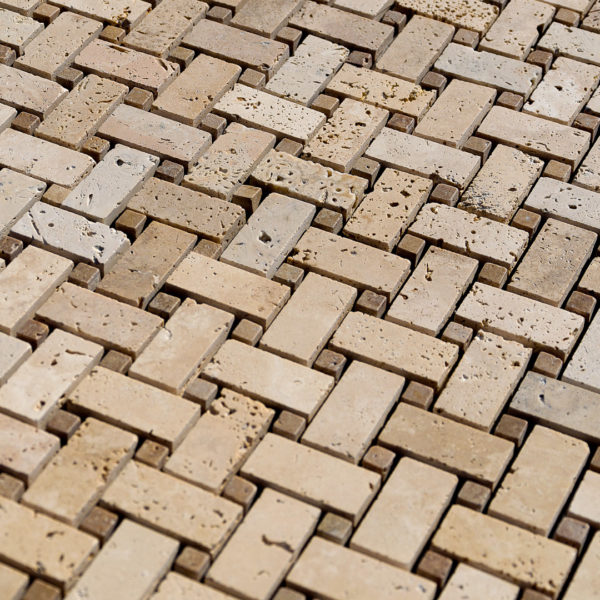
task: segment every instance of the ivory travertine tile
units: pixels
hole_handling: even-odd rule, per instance
[[[43,573],[45,578],[62,587],[70,586],[78,575],[85,569],[90,559],[98,550],[98,542],[94,537],[5,498],[0,497],[0,558],[31,574]]]
[[[47,251],[33,247],[28,247],[0,273],[0,331],[13,335],[26,319],[30,318],[62,282],[66,280],[73,266],[71,261],[53,254]]]
[[[26,342],[2,332],[0,332],[0,386],[3,385],[12,374],[27,358],[31,353],[31,346]]]
[[[555,598],[564,584],[576,556],[576,550],[570,547],[468,508],[455,504],[450,509],[433,539],[432,543],[433,547],[451,556],[521,585],[534,588]]]
[[[16,221],[30,209],[35,202],[41,198],[45,190],[46,185],[38,180],[9,169],[0,169],[0,238],[7,234]]]
[[[598,392],[600,391],[600,374],[594,365],[599,356],[600,350],[599,346],[600,326],[600,319],[597,314],[588,328],[585,333],[575,352],[567,365],[562,378],[565,381]]]
[[[235,600],[234,597],[219,591],[205,584],[197,582],[186,576],[170,571],[160,584],[156,592],[151,596],[151,600],[186,600],[194,596],[200,600]]]
[[[11,107],[0,104],[0,133],[6,129],[11,126],[12,121],[16,118],[17,114],[16,109]]]
[[[474,259],[432,246],[421,260],[394,300],[387,313],[386,320],[435,336],[439,333],[450,317],[460,299],[472,281],[478,268],[478,262]]]
[[[24,52],[15,62],[15,67],[34,74],[54,80],[58,72],[72,63],[76,55],[101,33],[102,24],[95,20],[70,12],[63,12],[47,27],[28,44]]]
[[[1,25],[0,36],[0,43],[7,45],[13,48],[21,55],[25,46],[43,30],[43,24],[31,18],[0,7],[0,21]]]
[[[22,598],[29,581],[29,579],[27,575],[13,568],[3,564],[0,564],[0,587],[6,595],[7,600],[18,600]]]
[[[252,479],[327,510],[332,510],[350,519],[356,524],[377,492],[380,484],[380,476],[372,472],[269,432],[250,456],[241,469],[241,474]]]
[[[349,11],[371,19],[379,20],[386,10],[392,6],[394,0],[374,0],[366,5],[360,0],[334,0],[333,5],[334,7]]]
[[[316,527],[320,513],[318,509],[273,490],[265,489],[231,539],[209,570],[205,580],[211,585],[228,592],[242,595],[249,600],[266,600],[271,597]]]
[[[2,7],[19,13],[27,16],[31,16],[36,8],[41,4],[41,0],[0,0],[0,3]]]
[[[498,144],[462,196],[458,208],[504,223],[508,223],[520,206],[533,185],[541,173],[544,165],[542,160],[510,147]],[[506,187],[509,180],[510,186]]]
[[[228,340],[221,347],[208,365],[203,369],[203,377],[274,407],[292,411],[310,420],[323,402],[334,385],[334,378],[275,355],[235,340]]]
[[[267,431],[275,413],[259,402],[224,388],[219,398],[213,401],[208,412],[204,413],[179,447],[167,461],[165,471],[193,483],[214,493],[220,493],[227,482],[237,471]]]
[[[577,286],[578,290],[595,296],[600,293],[600,257],[595,257],[588,265],[584,273]]]
[[[587,103],[586,108],[591,112],[595,114],[600,113],[600,89],[597,89],[594,93],[591,98]]]
[[[582,480],[578,485],[577,489],[568,509],[568,515],[590,523],[597,528],[600,523],[600,512],[597,501],[598,495],[600,488],[600,474],[589,470],[585,474]]]
[[[147,11],[151,9],[151,4],[141,0],[109,0],[99,3],[95,0],[58,0],[54,3],[59,7],[102,21],[126,27],[132,27],[144,17]]]
[[[61,403],[61,397],[73,390],[99,361],[102,355],[102,347],[96,344],[60,330],[55,330],[25,362],[17,369],[0,390],[0,410],[16,418],[40,427],[46,424]]]
[[[203,304],[198,304],[188,297],[135,361],[128,371],[128,375],[179,395],[187,383],[214,354],[225,340],[234,320],[233,315],[219,309]]]
[[[51,461],[28,489],[22,499],[23,504],[47,514],[70,525],[79,526],[85,516],[100,497],[106,486],[110,484],[132,456],[137,443],[137,436],[94,419],[87,419],[74,434],[66,445]]]
[[[353,358],[357,359],[431,385],[439,389],[447,377],[452,367],[458,358],[458,347],[419,332],[358,312],[350,312],[335,333],[330,343],[331,348]]]
[[[130,431],[138,435],[148,437],[166,445],[171,449],[177,448],[199,417],[199,407],[191,402],[103,367],[95,367],[68,397],[69,405],[84,413]]]
[[[270,38],[274,38],[277,32],[286,24],[290,17],[302,4],[303,0],[247,0],[235,13],[235,15],[231,22],[235,26]]]
[[[440,596],[440,600],[478,600],[484,597],[490,600],[516,600],[520,590],[517,586],[504,580],[469,566],[464,563],[460,563],[444,588]]]
[[[577,185],[600,193],[600,140],[597,140],[583,160],[578,169],[572,181]]]
[[[258,323],[264,328],[268,327],[291,295],[288,287],[259,276],[204,256],[193,251],[184,259],[167,280],[167,285],[172,289],[186,293],[190,297],[198,301],[207,303],[232,313],[239,318],[248,318]]]
[[[554,21],[539,41],[537,47],[543,50],[547,50],[557,55],[563,56],[594,65],[600,65],[600,35],[594,32],[567,26]]]
[[[600,533],[597,532],[592,539],[570,583],[564,596],[565,600],[597,600],[600,587]]]

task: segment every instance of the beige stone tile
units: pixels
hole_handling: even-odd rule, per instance
[[[597,140],[583,160],[573,178],[573,183],[579,186],[598,192],[600,192],[600,141]]]
[[[562,379],[567,382],[598,392],[600,391],[600,374],[595,366],[599,356],[600,349],[598,345],[600,333],[600,318],[596,316],[586,331],[574,354],[568,363],[563,375]]]
[[[570,583],[564,596],[565,600],[597,600],[600,596],[600,533],[597,532],[592,539]]]
[[[585,270],[583,275],[580,280],[577,287],[581,291],[595,295],[600,291],[600,256],[592,259]]]
[[[171,570],[160,584],[156,592],[151,596],[151,600],[188,600],[195,597],[199,600],[235,600],[234,597],[219,591],[207,585],[197,582],[190,578],[179,574]]]
[[[1,132],[10,127],[12,122],[17,115],[17,110],[14,108],[0,104],[0,132]]]
[[[54,3],[59,7],[102,21],[106,21],[112,24],[127,27],[132,27],[144,17],[147,11],[151,9],[151,4],[141,0],[109,0],[99,3],[95,0],[58,0]]]
[[[600,89],[597,89],[594,93],[586,106],[586,108],[595,114],[600,113]]]
[[[3,564],[0,564],[0,588],[6,596],[6,600],[19,600],[24,594],[29,581],[27,575],[13,568]]]
[[[464,563],[460,563],[444,588],[440,596],[440,600],[478,600],[485,597],[488,600],[516,600],[520,590],[517,586],[494,576],[469,566]]]
[[[35,179],[9,169],[0,169],[0,238],[7,234],[16,221],[30,209],[33,204],[41,198],[46,188],[45,184]]]
[[[31,16],[36,8],[41,4],[41,0],[0,0],[0,5],[4,8],[14,11],[27,16]]]
[[[3,385],[12,374],[31,354],[31,346],[26,342],[11,336],[0,331],[0,386]]]
[[[367,4],[364,3],[360,0],[334,0],[332,4],[335,8],[339,8],[371,19],[379,20],[386,10],[392,6],[394,0],[373,0]]]
[[[568,511],[569,516],[591,523],[596,529],[600,523],[600,512],[597,500],[600,489],[600,474],[589,470],[585,474],[581,482],[579,483],[574,496],[569,506]]]
[[[248,31],[271,38],[274,38],[276,34],[288,21],[290,17],[302,4],[304,0],[247,0],[239,9],[235,11],[235,15],[231,22],[235,26]]]
[[[23,52],[24,47],[42,31],[44,27],[43,24],[29,17],[1,8],[0,11],[0,43],[10,46],[20,54]]]
[[[600,35],[596,33],[575,27],[571,27],[555,22],[547,30],[538,43],[537,48],[550,51],[558,55],[563,56],[594,65],[600,65]]]

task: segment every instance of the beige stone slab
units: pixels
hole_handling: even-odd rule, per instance
[[[0,133],[6,129],[11,126],[12,122],[17,115],[17,111],[15,108],[1,104],[0,105]]]
[[[597,89],[595,93],[593,94],[586,107],[589,111],[595,114],[600,113],[600,89]]]
[[[600,374],[596,366],[600,356],[599,340],[600,336],[600,318],[596,315],[587,329],[578,346],[575,352],[568,363],[562,377],[564,381],[598,392],[600,391]]]
[[[277,33],[288,21],[290,17],[302,4],[304,0],[247,0],[236,12],[231,24],[242,29],[271,38],[274,38]]]
[[[454,345],[437,339],[425,334],[358,312],[352,312],[347,315],[330,342],[331,348],[351,357],[433,386],[439,389],[447,377],[452,367],[458,358],[458,348]]]
[[[307,106],[322,92],[335,73],[343,64],[349,54],[349,50],[342,46],[312,35],[308,35],[296,50],[293,57],[289,58],[267,84],[264,88],[271,93]]]
[[[22,53],[25,46],[43,30],[43,24],[31,18],[0,7],[0,43],[7,45],[17,51],[18,55]]]
[[[98,542],[96,538],[3,497],[0,497],[0,558],[16,567],[33,575],[43,572],[44,578],[62,587],[69,587],[86,567],[90,559],[98,550]]]
[[[500,289],[495,288],[485,284],[475,283],[472,288],[455,313],[456,320],[475,328],[481,328],[485,330],[519,342],[536,350],[543,350],[557,355],[564,360],[571,352],[584,326],[583,317],[559,308]]]
[[[271,133],[243,126],[238,123],[232,123],[227,129],[190,168],[183,181],[183,186],[229,201],[235,192],[247,179],[256,166],[274,146],[276,139]]]
[[[440,600],[479,600],[482,598],[489,600],[516,600],[520,590],[517,586],[504,580],[469,566],[464,563],[460,563],[446,584],[440,596]]]
[[[576,550],[571,547],[459,505],[455,505],[450,509],[432,541],[433,547],[455,558],[526,587],[531,587],[548,594],[555,599],[564,584],[576,556]]]
[[[251,180],[273,191],[282,193],[341,213],[347,219],[362,198],[368,185],[367,180],[351,175],[340,173],[332,169],[313,162],[297,158],[290,154],[271,150],[257,166],[252,173]]]
[[[561,306],[570,292],[591,255],[596,243],[597,235],[590,231],[550,218],[545,223],[512,276],[506,288],[509,291],[556,306]]]
[[[181,305],[135,361],[128,371],[128,375],[179,395],[190,380],[212,357],[225,340],[234,321],[233,315],[205,304],[199,304],[188,298]]]
[[[402,288],[386,314],[386,320],[435,336],[439,333],[454,311],[458,302],[472,281],[479,266],[476,260],[453,252],[432,246],[427,252]]]
[[[83,413],[105,421],[141,436],[155,440],[173,449],[179,445],[199,417],[200,411],[198,406],[191,402],[159,389],[102,367],[95,367],[68,397],[69,406]]]
[[[35,179],[9,169],[0,169],[0,239],[9,232],[14,223],[18,221],[20,217],[26,213],[36,201],[40,199],[46,188],[45,184]]]
[[[454,43],[450,43],[435,63],[434,68],[447,76],[495,88],[499,91],[506,91],[518,94],[528,98],[531,93],[542,77],[543,72],[541,67],[515,59],[484,51],[477,51],[465,45]]]
[[[378,490],[380,483],[380,476],[373,472],[271,433],[268,433],[250,456],[241,469],[242,474],[262,484],[328,510],[332,510],[345,516],[357,524]]]
[[[365,153],[366,157],[380,162],[386,166],[395,168],[412,174],[430,178],[436,183],[441,182],[456,186],[463,189],[470,183],[480,166],[480,158],[475,155],[431,141],[388,128],[384,128]]]
[[[0,6],[9,10],[14,11],[27,16],[31,16],[36,8],[41,4],[41,0],[0,0]]]
[[[362,600],[366,598],[378,598],[378,600],[426,600],[434,598],[436,587],[434,583],[424,578],[342,546],[315,535],[287,577],[288,582],[308,593],[317,594],[321,597],[336,600]]]
[[[110,24],[127,28],[132,27],[141,20],[152,7],[150,3],[140,0],[106,0],[102,2],[95,0],[56,0],[55,4],[60,7],[98,20],[107,22]]]
[[[376,558],[408,570],[412,568],[451,500],[454,490],[458,483],[458,478],[454,475],[404,456],[395,468],[350,541],[350,548],[361,551]]]
[[[400,376],[358,361],[353,361],[306,430],[302,438],[302,443],[353,463],[357,464],[373,441],[388,415],[393,405],[398,399],[404,383],[404,378]]]
[[[599,506],[597,501],[600,490],[600,474],[589,470],[586,471],[582,480],[579,484],[568,509],[568,515],[590,523],[593,527],[598,528],[600,524],[600,513]]]
[[[174,571],[170,571],[159,585],[156,592],[151,596],[151,600],[189,600],[189,598],[195,598],[198,600],[235,600],[234,597],[219,591],[207,585],[195,581],[187,576],[181,575]]]
[[[348,312],[352,309],[357,293],[353,287],[314,273],[310,271],[261,339],[259,346],[263,349],[306,366],[312,366],[318,355],[323,349],[331,336]]]
[[[29,579],[27,575],[13,568],[3,564],[0,564],[0,588],[6,596],[6,600],[18,600],[22,598],[29,583]]]
[[[174,49],[184,37],[200,19],[204,17],[209,7],[206,3],[195,0],[165,0],[153,8],[124,38],[122,45],[166,59],[170,51]]]
[[[572,182],[579,186],[598,192],[600,192],[600,141],[597,140],[585,157],[579,167]]]
[[[55,183],[64,187],[72,188],[90,172],[95,163],[91,157],[40,139],[35,138],[13,129],[7,129],[0,134],[0,165],[41,180],[47,183]]]
[[[66,280],[73,266],[72,262],[47,251],[33,247],[26,247],[4,270],[0,271],[0,330],[13,336],[22,323],[32,316],[38,307],[43,304],[46,300],[62,282]]]
[[[266,600],[272,596],[315,528],[320,514],[320,510],[273,490],[265,489],[231,539],[209,570],[205,580],[211,585],[251,600]]]
[[[505,145],[498,144],[462,196],[457,207],[472,213],[505,223],[509,222],[520,206],[541,173],[544,166],[543,161],[535,157]]]
[[[453,26],[415,14],[401,31],[388,48],[376,62],[375,66],[377,70],[418,84],[445,48],[451,41],[455,30]]]
[[[63,12],[34,39],[28,44],[23,53],[14,63],[16,67],[33,74],[55,80],[58,72],[72,63],[76,55],[101,33],[102,25],[98,21],[70,12]]]
[[[139,87],[155,94],[161,93],[177,76],[179,72],[179,66],[175,63],[158,58],[151,55],[101,40],[95,40],[80,52],[75,60],[75,66],[88,72],[117,81],[130,87]]]
[[[237,471],[267,431],[275,413],[259,402],[227,389],[223,389],[219,398],[211,403],[209,411],[203,414],[179,447],[168,460],[164,470],[219,495],[227,482]]]
[[[258,323],[264,328],[268,327],[291,295],[288,287],[248,272],[204,256],[198,253],[192,252],[184,259],[167,280],[168,287],[179,292],[183,292],[197,301],[207,303],[232,313],[240,319],[247,318]]]
[[[23,504],[47,514],[70,525],[79,526],[86,515],[96,503],[104,490],[115,478],[132,456],[138,441],[136,436],[113,426],[94,419],[87,419],[72,436],[67,445],[61,449],[27,490],[22,499]]]
[[[367,4],[363,3],[361,0],[334,0],[332,4],[334,7],[349,11],[368,18],[379,20],[383,15],[387,9],[393,5],[393,0],[373,0]]]
[[[83,598],[111,598],[111,600],[146,600],[169,569],[177,553],[179,545],[176,541],[162,534],[125,519],[104,546],[99,554],[67,596],[65,600],[79,600]]]
[[[0,331],[0,386],[3,385],[12,374],[31,354],[31,346],[26,342],[17,338],[6,334]]]
[[[526,370],[532,351],[517,342],[506,340],[497,335],[480,331],[470,344],[435,404],[434,411],[476,428],[486,431],[490,431]]]
[[[597,600],[600,596],[600,533],[597,532],[592,539],[570,583],[564,596],[565,600]]]
[[[280,68],[289,57],[289,47],[285,43],[269,39],[251,32],[243,31],[235,27],[202,18],[183,39],[183,44],[199,52],[264,73],[268,80]]]
[[[594,0],[543,0],[557,7],[563,7],[584,14],[586,14],[592,5]]]
[[[308,203],[279,194],[269,194],[250,217],[247,223],[230,243],[220,257],[221,261],[271,279],[301,236],[309,228],[316,211],[315,207]]]
[[[591,260],[586,269],[577,286],[578,290],[596,295],[600,292],[600,258],[596,257]]]
[[[529,239],[527,234],[523,231],[502,223],[487,218],[472,214],[457,208],[435,203],[429,203],[423,207],[408,230],[412,234],[419,236],[432,243],[440,244],[445,248],[457,252],[466,254],[478,260],[496,262],[511,271],[525,250]]]
[[[212,360],[203,370],[203,377],[274,407],[292,411],[310,420],[334,386],[333,378],[322,373],[235,340],[228,340],[221,347]]]
[[[594,65],[600,65],[600,35],[594,32],[567,26],[555,21],[547,30],[538,43],[538,48],[552,52],[556,55],[563,56]]]
[[[113,510],[117,510],[132,519],[182,541],[202,548],[214,556],[221,548],[243,515],[242,507],[227,499],[217,496],[179,479],[136,461],[130,461],[104,493],[102,497],[102,504]]]

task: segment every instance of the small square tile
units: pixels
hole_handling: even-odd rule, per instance
[[[238,83],[257,89],[263,88],[266,83],[266,75],[260,72],[253,69],[245,69],[239,78]]]
[[[502,92],[496,101],[496,105],[507,109],[520,111],[524,103],[524,100],[522,96],[511,92]]]
[[[429,386],[415,381],[410,381],[408,384],[401,397],[402,401],[417,407],[427,410],[432,404],[434,396],[434,389]]]
[[[153,94],[147,90],[142,89],[134,86],[125,98],[124,103],[126,104],[142,110],[150,110],[152,103],[154,99]]]
[[[283,263],[273,277],[273,281],[286,285],[291,288],[292,292],[296,290],[304,278],[304,271],[299,267],[287,263]]]
[[[206,18],[220,23],[226,24],[230,22],[233,16],[232,11],[224,7],[214,6],[206,13]]]
[[[32,346],[33,350],[37,349],[48,336],[50,332],[48,325],[32,319],[27,319],[16,332],[16,337],[28,343]]]
[[[327,512],[322,519],[317,528],[316,533],[317,535],[335,543],[343,545],[347,542],[351,535],[353,527],[352,522],[348,519],[331,512]]]
[[[547,164],[543,172],[542,176],[547,177],[553,178],[561,181],[566,182],[570,179],[572,171],[571,167],[565,163],[560,162],[555,160],[550,160]]]
[[[35,579],[28,588],[21,600],[60,600],[62,596],[60,588],[59,588],[40,579]]]
[[[312,226],[324,230],[330,233],[337,234],[341,231],[344,223],[341,213],[325,208],[321,208],[313,219]]]
[[[382,23],[395,27],[397,33],[403,29],[406,24],[407,20],[406,15],[401,12],[393,10],[388,10],[385,14],[382,19]]]
[[[36,115],[26,112],[21,112],[12,120],[11,127],[16,130],[29,135],[33,135],[34,132],[37,128],[41,122],[40,118]]]
[[[395,114],[388,120],[387,127],[407,134],[411,134],[414,130],[416,123],[415,118],[405,115],[399,114]]]
[[[182,301],[177,297],[160,291],[151,301],[148,306],[147,310],[153,314],[154,314],[166,321],[172,316],[180,305]]]
[[[533,365],[532,370],[533,371],[554,379],[558,378],[564,362],[559,358],[553,355],[543,351],[538,353],[538,354]]]
[[[306,596],[299,592],[290,588],[285,587],[278,590],[272,600],[306,600]]]
[[[443,587],[448,578],[453,564],[451,559],[436,552],[429,550],[424,555],[417,567],[416,572],[417,574],[432,580],[440,587]]]
[[[303,149],[303,145],[300,143],[295,141],[288,138],[283,138],[277,145],[275,149],[280,152],[287,153],[293,156],[298,157]]]
[[[311,108],[325,114],[327,118],[330,118],[338,107],[340,103],[339,99],[325,94],[320,94],[314,101],[311,106]]]
[[[320,354],[313,365],[314,369],[334,377],[337,382],[339,380],[346,364],[347,360],[342,354],[332,351],[328,349],[324,349]]]
[[[442,334],[441,339],[444,341],[458,345],[464,352],[470,343],[474,334],[474,329],[453,321],[447,325]]]
[[[142,233],[148,217],[140,213],[127,209],[117,219],[114,224],[114,228],[126,234],[130,239],[135,240]]]
[[[100,138],[96,136],[92,136],[86,141],[82,147],[82,152],[89,155],[97,162],[101,161],[110,149],[110,144],[107,140]]]
[[[511,224],[512,226],[527,232],[530,238],[536,233],[541,223],[541,217],[539,214],[523,209],[519,209],[513,218]]]
[[[522,444],[527,430],[528,424],[526,420],[505,414],[501,417],[499,422],[495,429],[494,434],[513,443],[519,448]]]
[[[70,67],[66,67],[56,75],[56,81],[60,84],[69,89],[73,89],[84,77],[84,73],[77,69]]]
[[[12,65],[16,59],[16,54],[14,50],[9,47],[4,45],[0,45],[0,64],[8,66]]]
[[[355,163],[350,174],[369,180],[369,185],[371,188],[374,184],[381,167],[379,163],[371,159],[360,157]]]
[[[283,410],[273,424],[272,429],[273,433],[280,435],[293,441],[297,441],[306,429],[306,421],[304,418],[289,411]]]
[[[381,475],[383,480],[387,478],[393,466],[395,459],[395,453],[390,450],[380,446],[374,445],[369,448],[362,459],[361,463],[362,467],[376,472]]]
[[[178,46],[169,53],[168,59],[173,62],[179,65],[180,69],[183,70],[189,66],[195,57],[195,53],[192,49],[181,46]]]
[[[486,262],[481,269],[478,276],[477,281],[494,287],[501,288],[505,285],[508,277],[508,270],[504,267],[490,262]]]
[[[201,579],[206,573],[210,565],[210,555],[206,552],[202,551],[190,546],[185,546],[176,559],[173,567],[175,571],[187,577],[197,581]]]
[[[540,50],[532,50],[525,61],[529,63],[541,67],[545,74],[549,69],[553,60],[553,55],[551,52]]]
[[[436,91],[438,95],[442,93],[448,83],[447,78],[440,74],[430,71],[423,77],[420,84],[422,88],[430,90]]]
[[[387,307],[387,300],[385,296],[376,293],[370,290],[364,290],[357,299],[354,310],[359,311],[378,318],[382,317]]]
[[[284,27],[276,34],[276,40],[280,42],[288,44],[290,48],[290,52],[294,53],[300,43],[302,36],[302,32],[297,29],[289,27]]]
[[[225,130],[227,126],[227,120],[220,116],[212,113],[208,113],[202,120],[199,126],[199,128],[209,133],[213,138],[213,140],[217,139]]]
[[[0,473],[0,496],[7,498],[16,502],[20,500],[25,490],[25,485],[21,480],[6,473]]]
[[[169,449],[165,446],[159,443],[146,439],[137,451],[135,455],[136,460],[149,466],[158,469],[162,469],[169,455]]]
[[[238,476],[233,476],[225,487],[222,496],[241,505],[246,513],[250,507],[256,496],[258,489],[256,485]]]
[[[592,296],[578,291],[574,291],[565,304],[564,309],[584,317],[588,323],[590,322],[596,306],[597,300]]]
[[[580,113],[574,121],[573,126],[574,127],[590,133],[591,137],[591,142],[594,142],[598,134],[600,127],[600,117],[585,113]]]
[[[471,136],[467,141],[462,148],[463,151],[469,152],[476,155],[480,157],[482,165],[485,163],[488,158],[492,148],[492,143],[488,140],[475,136]]]
[[[473,49],[475,48],[479,42],[479,34],[473,31],[467,29],[461,28],[456,31],[452,42],[459,44],[467,46]]]
[[[405,234],[396,247],[396,253],[401,256],[411,261],[413,267],[419,262],[425,250],[426,246],[425,241],[411,234]]]
[[[350,64],[361,68],[370,69],[373,65],[373,59],[370,53],[355,50],[351,51],[346,60],[346,62]]]
[[[435,186],[432,191],[429,198],[430,201],[440,203],[449,206],[455,206],[459,198],[459,190],[455,187],[444,183],[440,183]]]
[[[579,13],[569,9],[565,8],[559,8],[554,16],[554,21],[561,24],[565,25],[569,27],[577,27],[580,21],[580,17]]]
[[[0,259],[2,259],[9,263],[13,260],[22,252],[23,248],[23,242],[17,239],[10,236],[6,236],[0,240]]]
[[[53,414],[46,427],[47,431],[59,437],[63,443],[66,443],[78,429],[81,423],[81,419],[80,417],[65,410],[60,409]]]
[[[218,391],[218,387],[215,383],[199,378],[195,378],[187,387],[183,395],[187,399],[192,401],[200,405],[202,412],[206,412],[213,400],[217,397]]]
[[[126,34],[126,30],[120,27],[109,25],[107,25],[100,34],[100,39],[113,44],[120,44],[124,38]]]
[[[99,268],[83,263],[78,263],[70,273],[68,279],[69,282],[92,291],[95,290],[101,279],[101,274]]]
[[[168,160],[164,160],[156,170],[154,176],[158,178],[169,182],[178,185],[182,182],[185,172],[184,167],[178,163]]]
[[[247,215],[251,215],[257,209],[262,197],[262,191],[259,187],[248,185],[241,185],[234,193],[231,202],[241,207],[245,210]]]
[[[118,515],[102,507],[95,506],[85,518],[81,524],[80,529],[85,532],[98,538],[103,545],[117,526],[118,520]]]
[[[256,346],[263,334],[263,328],[258,324],[247,319],[242,319],[234,328],[231,334],[231,338],[252,346]]]
[[[568,517],[564,517],[560,521],[554,533],[553,538],[559,542],[575,547],[578,553],[580,553],[586,541],[590,531],[590,525],[574,518]]]
[[[589,468],[593,471],[600,472],[600,447],[595,449],[595,451],[591,458]]]
[[[35,9],[33,13],[33,17],[35,20],[42,21],[47,25],[51,23],[58,17],[60,13],[60,9],[56,6],[47,3],[43,3]]]
[[[213,241],[205,239],[203,239],[198,242],[193,251],[198,253],[204,256],[217,260],[221,255],[223,251],[223,247],[219,244]]]
[[[100,362],[100,366],[111,370],[121,374],[126,374],[132,363],[132,358],[125,354],[115,350],[109,350]]]
[[[481,513],[485,508],[491,497],[491,490],[488,488],[478,483],[471,481],[466,481],[462,486],[457,496],[457,503],[468,507]]]
[[[51,184],[44,193],[42,197],[43,201],[59,208],[71,191],[69,188],[64,187],[57,184]]]

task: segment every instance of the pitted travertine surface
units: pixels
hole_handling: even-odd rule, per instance
[[[0,600],[600,600],[600,138],[600,0],[0,0]]]

